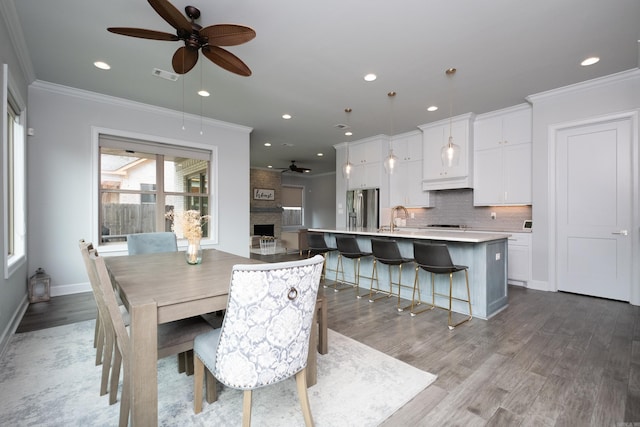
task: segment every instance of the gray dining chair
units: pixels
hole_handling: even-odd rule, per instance
[[[116,397],[121,366],[123,375],[119,427],[127,427],[129,420],[131,391],[130,368],[131,359],[130,350],[131,346],[129,335],[117,304],[115,291],[111,282],[111,278],[103,258],[98,255],[95,249],[89,251],[91,267],[95,269],[95,275],[98,279],[99,285],[99,295],[108,311],[107,326],[112,328],[116,339],[109,393],[111,399]],[[158,359],[172,355],[186,352],[193,349],[194,338],[211,330],[211,326],[200,317],[196,317],[165,323],[158,325],[158,335],[157,346]]]
[[[96,365],[102,365],[100,392],[101,396],[107,394],[108,390],[109,378],[112,367],[112,362],[115,345],[115,333],[110,324],[108,309],[105,306],[96,271],[90,258],[90,252],[94,249],[92,244],[80,239],[79,244],[80,250],[85,266],[96,304],[97,308],[96,327],[94,338],[94,346],[96,349]],[[129,314],[124,306],[118,303],[118,307],[125,326],[129,325],[130,319]],[[109,399],[111,405],[116,402],[115,396],[111,395]]]
[[[127,243],[129,255],[174,252],[178,251],[177,240],[175,233],[171,232],[152,232],[150,233],[145,233],[131,234],[127,235]],[[182,354],[178,354],[178,371],[192,374],[193,358],[191,350]],[[223,313],[217,313],[221,315]]]
[[[154,253],[173,252],[178,250],[176,234],[172,232],[154,232],[150,233],[127,234],[127,244],[129,256],[130,255]]]
[[[295,376],[304,419],[307,426],[312,426],[313,422],[307,394],[306,370],[308,353],[317,349],[309,344],[317,297],[324,258],[318,254],[314,258],[278,263],[237,265],[233,267],[225,319],[221,328],[196,337],[194,344],[194,413],[202,412],[203,385],[206,365],[207,371],[207,401],[211,403],[217,400],[214,378],[228,387],[244,390],[243,405],[243,426],[250,426],[252,390],[276,383]]]

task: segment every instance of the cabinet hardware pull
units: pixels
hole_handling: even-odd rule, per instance
[[[612,234],[617,235],[621,235],[626,236],[628,235],[628,231],[623,229],[624,230],[615,231],[617,232],[612,232]]]

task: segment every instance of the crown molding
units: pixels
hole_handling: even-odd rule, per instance
[[[27,85],[35,80],[35,73],[33,67],[23,35],[23,32],[17,12],[13,1],[0,1],[0,14],[4,19],[8,34],[18,60],[21,69],[24,75]]]
[[[89,101],[136,110],[147,113],[151,113],[178,119],[186,118],[192,121],[201,121],[212,127],[223,128],[238,132],[251,133],[253,128],[228,122],[226,122],[201,116],[182,112],[129,100],[124,99],[66,86],[38,80],[31,84],[30,88]]]
[[[629,80],[640,78],[640,70],[639,68],[632,69],[609,75],[578,83],[530,95],[525,98],[529,103],[543,102],[558,96],[563,96],[569,94],[574,94],[580,92],[585,91],[604,86],[618,83]]]

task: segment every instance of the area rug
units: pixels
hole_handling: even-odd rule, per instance
[[[100,368],[94,364],[95,352],[92,346],[94,320],[32,332],[14,335],[0,361],[0,426],[114,426],[118,424],[119,404],[108,406],[108,396],[99,396]],[[312,413],[316,426],[377,426],[434,381],[436,376],[420,370],[329,329],[329,354],[318,356],[318,383],[308,390]],[[211,404],[203,403],[203,411],[196,416],[193,412],[193,378],[177,372],[176,357],[167,357],[158,362],[159,426],[240,426],[242,417],[242,391],[225,388],[219,389],[218,401]],[[253,392],[252,426],[302,426],[304,423],[297,396],[294,378]]]

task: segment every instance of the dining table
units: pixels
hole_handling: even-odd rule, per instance
[[[131,425],[136,426],[158,426],[157,325],[226,309],[232,269],[235,264],[258,264],[266,262],[212,249],[203,250],[202,263],[194,265],[186,263],[184,252],[174,252],[104,257],[114,286],[130,314],[130,329]],[[316,383],[316,350],[310,345],[306,383],[310,386]],[[315,326],[309,343],[315,343],[318,336]],[[319,310],[326,319],[326,306]]]

